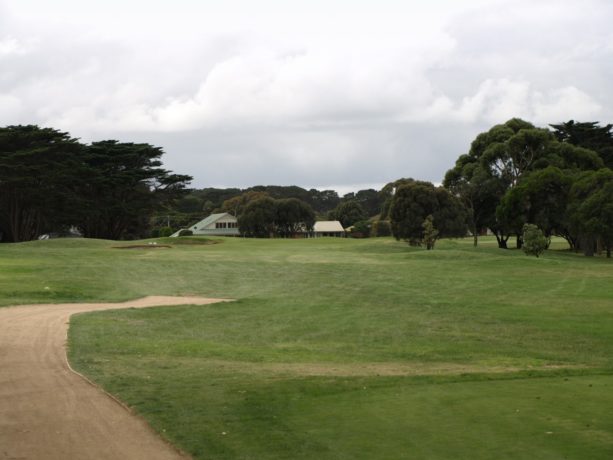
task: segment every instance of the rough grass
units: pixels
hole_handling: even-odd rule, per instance
[[[588,259],[566,251],[549,251],[537,259],[515,250],[501,251],[487,238],[476,251],[469,240],[441,241],[433,252],[412,248],[390,239],[354,240],[268,240],[224,239],[221,245],[176,244],[170,251],[115,251],[109,241],[62,240],[0,246],[0,303],[123,300],[145,295],[182,294],[237,298],[237,302],[199,307],[186,306],[94,313],[74,317],[70,331],[70,357],[74,366],[134,407],[160,432],[198,458],[577,458],[611,458],[613,454],[613,391],[613,263],[603,258]]]

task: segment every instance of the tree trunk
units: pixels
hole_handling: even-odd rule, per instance
[[[600,237],[596,239],[596,253],[599,255],[601,255],[603,251],[603,241]]]
[[[563,236],[563,237],[567,242],[569,245],[570,250],[575,251],[576,249],[576,240],[570,236]]]
[[[478,232],[476,224],[474,225],[473,226],[473,246],[476,247],[477,247],[478,243]]]
[[[500,237],[496,232],[495,235],[498,243],[498,247],[501,249],[508,249],[507,242],[509,238],[509,236],[504,237],[500,235]]]
[[[582,244],[584,252],[584,255],[588,257],[593,257],[594,255],[594,249],[595,243],[593,238],[589,236],[585,237]]]
[[[577,253],[581,252],[582,249],[584,244],[581,236],[578,236],[575,240],[574,251]]]

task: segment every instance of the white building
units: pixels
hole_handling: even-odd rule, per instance
[[[210,236],[238,236],[239,234],[237,218],[228,213],[219,213],[217,214],[213,214],[189,227],[183,230],[190,230],[193,235]],[[171,235],[171,237],[177,237],[181,231],[180,230]]]
[[[312,233],[314,237],[345,237],[345,231],[339,221],[319,221],[314,223],[313,233]]]

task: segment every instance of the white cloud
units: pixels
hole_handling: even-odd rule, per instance
[[[549,123],[566,121],[570,119],[585,120],[591,120],[598,119],[602,113],[603,107],[598,103],[589,95],[572,86],[552,90],[544,94],[540,92],[535,94],[535,101],[532,119],[539,123]]]
[[[57,127],[85,140],[134,137],[167,146],[167,164],[185,168],[203,184],[212,180],[206,167],[215,163],[217,184],[249,185],[255,182],[284,182],[285,178],[304,183],[379,183],[405,175],[437,181],[478,132],[517,115],[541,125],[569,119],[613,121],[613,62],[612,5],[604,0],[572,1],[483,0],[466,2],[439,0],[433,2],[321,0],[287,2],[279,0],[245,1],[145,0],[94,2],[21,0],[0,2],[0,124],[37,123]]]
[[[572,86],[560,88],[553,88],[546,91],[537,90],[527,81],[515,81],[507,79],[492,80],[488,79],[481,84],[476,94],[463,99],[457,111],[451,113],[460,121],[471,122],[482,121],[491,124],[501,123],[513,117],[518,117],[538,123],[543,124],[571,119],[592,119],[599,116],[602,112],[602,107],[588,94]]]
[[[3,39],[0,39],[0,59],[7,56],[14,55],[19,55],[27,53],[27,48],[24,44],[19,42],[16,38],[11,37],[7,37]]]
[[[11,95],[3,94],[0,93],[0,125],[8,125],[20,123],[20,122],[27,123],[23,118],[24,107],[22,103],[18,98]]]

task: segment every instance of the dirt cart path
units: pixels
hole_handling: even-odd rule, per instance
[[[0,308],[0,460],[10,459],[81,460],[89,459],[144,460],[185,458],[155,434],[148,425],[106,394],[72,371],[67,364],[65,345],[69,318],[74,313],[113,309],[190,304],[205,305],[223,300],[192,297],[148,297],[124,303],[27,305]]]

